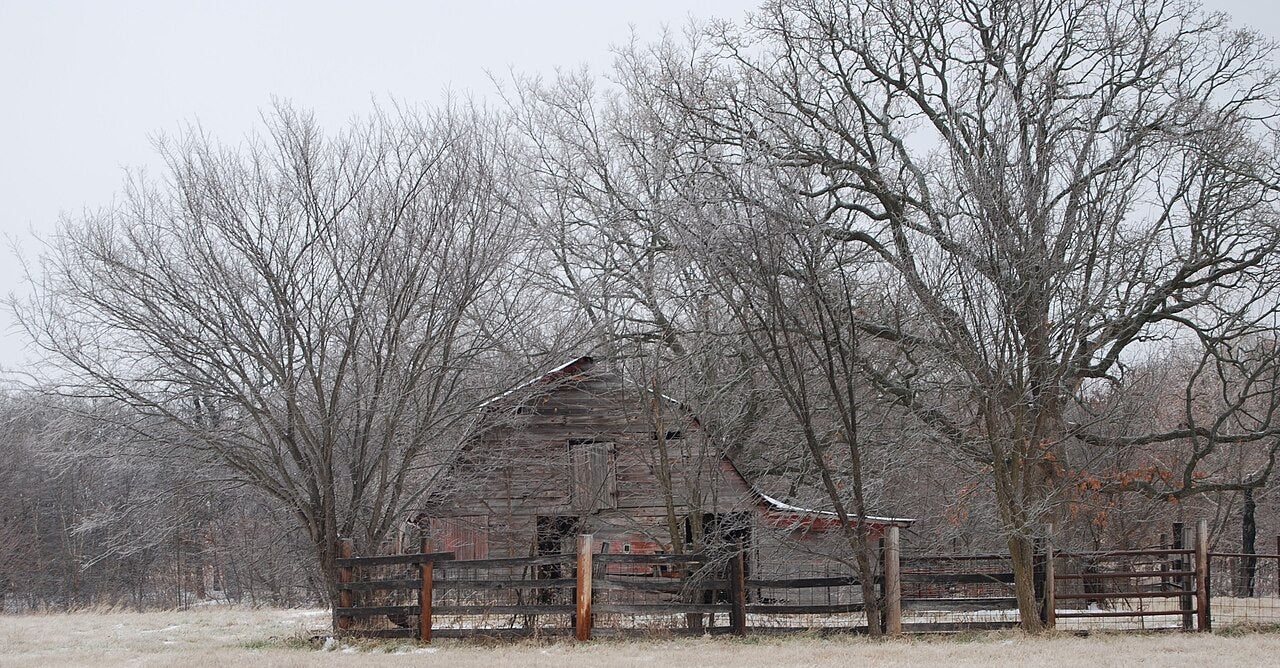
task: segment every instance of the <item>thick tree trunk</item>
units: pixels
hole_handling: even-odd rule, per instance
[[[1035,588],[1035,570],[1034,566],[1035,554],[1034,541],[1027,537],[1011,534],[1007,540],[1012,562],[1015,585],[1015,594],[1019,611],[1021,628],[1028,633],[1037,633],[1043,630]]]
[[[335,535],[327,545],[321,540],[315,545],[317,557],[321,566],[321,572],[325,580],[324,584],[327,601],[332,613],[332,628],[336,634],[339,620],[337,611],[340,599],[340,591],[338,587],[338,572],[335,562],[337,555],[339,538]]]
[[[881,617],[881,603],[876,585],[876,569],[874,565],[877,560],[873,559],[869,553],[872,549],[870,540],[866,538],[865,525],[859,525],[857,532],[859,534],[854,540],[854,546],[859,574],[860,587],[863,598],[868,628],[868,633],[872,636],[878,636],[882,634]]]

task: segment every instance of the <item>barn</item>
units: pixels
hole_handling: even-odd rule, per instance
[[[732,460],[711,446],[695,416],[678,401],[651,392],[598,365],[591,357],[578,357],[508,391],[483,405],[474,434],[462,447],[447,473],[448,485],[416,519],[436,550],[454,552],[462,559],[532,556],[571,551],[577,533],[593,533],[598,552],[643,554],[682,553],[697,549],[721,550],[741,543],[747,548],[748,568],[762,575],[793,576],[828,573],[841,567],[830,556],[841,553],[841,525],[834,513],[789,505],[759,490]],[[870,529],[877,537],[889,525],[909,526],[913,519],[869,516]]]

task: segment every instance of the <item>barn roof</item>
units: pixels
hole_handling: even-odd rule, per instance
[[[757,490],[751,486],[753,492],[759,496],[763,502],[773,508],[775,519],[789,519],[796,522],[806,522],[809,530],[832,529],[839,525],[839,521],[837,513],[830,511],[810,509],[794,506],[775,499]],[[912,518],[901,518],[867,515],[866,520],[869,525],[899,526],[904,527],[912,525],[916,520]]]
[[[831,529],[839,526],[838,514],[832,511],[805,508],[786,503],[768,495],[758,489],[738,468],[731,458],[726,455],[724,459],[753,495],[773,518],[782,522],[804,523],[809,530]],[[915,518],[902,518],[867,515],[866,519],[869,524],[884,525],[909,526],[915,522]]]
[[[746,486],[750,493],[774,520],[784,524],[788,523],[804,527],[809,530],[829,530],[840,526],[837,512],[805,508],[789,504],[772,497],[759,490],[742,472],[728,455],[722,455],[723,460],[738,479]],[[579,372],[595,362],[592,356],[580,356],[521,383],[482,403],[481,408],[495,404],[522,390],[541,384],[548,384]],[[910,526],[916,519],[876,516],[866,516],[868,524]],[[661,398],[685,410],[690,410],[686,404],[662,393]],[[649,393],[654,390],[645,388]]]
[[[548,383],[576,372],[580,366],[589,365],[595,361],[591,356],[580,356],[519,384],[479,404],[480,408],[488,407],[501,401],[522,390],[538,384]]]

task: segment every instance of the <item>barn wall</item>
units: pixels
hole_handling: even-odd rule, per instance
[[[669,400],[655,406],[651,393],[624,386],[615,375],[594,372],[580,379],[512,398],[490,409],[485,430],[473,443],[457,472],[459,488],[446,505],[433,511],[432,534],[436,549],[456,551],[474,558],[530,555],[538,552],[537,518],[572,518],[578,529],[594,533],[598,548],[613,552],[655,553],[673,550],[664,496],[654,410],[661,410],[669,457],[678,534],[684,536],[687,516],[715,513],[751,527],[752,560],[762,577],[793,577],[843,572],[844,567],[829,556],[847,551],[838,532],[809,534],[779,528],[778,516],[760,509],[759,500],[730,462],[710,449],[695,420]],[[583,480],[589,480],[597,489],[584,492]]]
[[[652,394],[625,386],[612,374],[594,373],[581,380],[495,406],[489,411],[487,430],[473,444],[458,471],[459,488],[446,505],[431,513],[438,517],[470,518],[485,517],[486,547],[488,556],[529,555],[535,548],[535,525],[537,516],[574,516],[612,550],[658,551],[670,548]],[[750,509],[754,502],[748,489],[708,446],[697,425],[684,410],[666,400],[659,405],[672,475],[673,501],[680,519],[691,512],[722,512]],[[595,485],[599,493],[584,503],[583,479]]]

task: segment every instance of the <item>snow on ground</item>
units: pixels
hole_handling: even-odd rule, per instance
[[[586,643],[525,641],[500,643],[440,641],[428,648],[407,641],[353,642],[324,641],[330,614],[324,610],[259,610],[236,608],[200,609],[178,612],[132,613],[83,613],[44,615],[0,615],[0,666],[178,666],[186,668],[231,665],[278,666],[434,666],[495,668],[499,666],[639,666],[698,665],[716,667],[873,664],[880,665],[1020,665],[1048,663],[1058,666],[1139,665],[1179,666],[1228,665],[1267,665],[1280,651],[1280,634],[1224,635],[1194,634],[1103,634],[1083,638],[1061,635],[1033,638],[1014,632],[972,635],[963,638],[935,637],[879,641],[858,637],[816,638],[812,636],[664,639]]]

